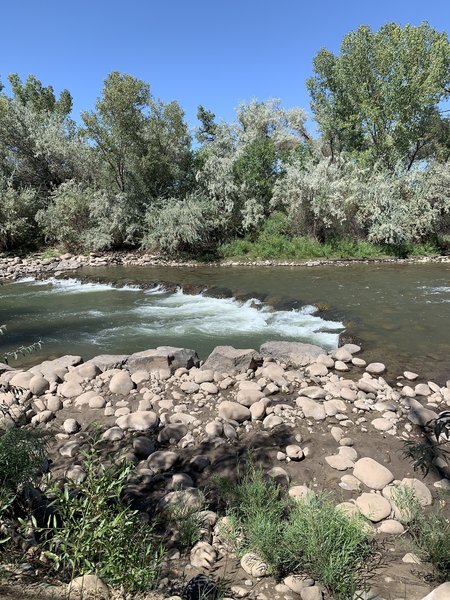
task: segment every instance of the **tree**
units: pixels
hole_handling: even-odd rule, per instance
[[[409,25],[402,28],[394,23],[388,23],[374,33],[368,26],[362,26],[344,37],[338,56],[323,48],[314,59],[314,74],[307,82],[313,111],[323,134],[330,144],[333,156],[341,150],[359,154],[369,165],[379,161],[392,170],[400,159],[409,170],[416,161],[430,158],[438,154],[436,143],[437,131],[444,126],[438,104],[450,95],[450,46],[446,32],[437,32],[426,22],[417,27]]]

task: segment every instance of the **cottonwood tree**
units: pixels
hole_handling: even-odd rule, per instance
[[[320,50],[313,62],[314,75],[307,81],[313,111],[322,133],[328,141],[334,155],[340,151],[352,152],[369,165],[379,161],[392,170],[400,159],[408,170],[415,162],[439,155],[437,140],[442,136],[442,129],[448,132],[448,122],[444,120],[439,110],[439,103],[450,95],[450,46],[446,32],[437,31],[425,22],[418,26],[407,25],[403,28],[394,23],[385,24],[377,31],[373,31],[367,26],[362,26],[345,36],[338,56],[325,49]]]

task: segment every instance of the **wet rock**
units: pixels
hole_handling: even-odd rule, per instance
[[[231,346],[217,346],[208,357],[200,370],[210,370],[221,373],[226,373],[229,375],[235,375],[247,372],[247,370],[256,370],[257,367],[262,364],[262,357],[255,349],[237,349]]]
[[[260,350],[262,357],[270,357],[276,360],[294,368],[298,368],[306,366],[316,361],[317,358],[324,353],[324,349],[316,345],[293,342],[281,341],[283,342],[267,342],[261,346]]]

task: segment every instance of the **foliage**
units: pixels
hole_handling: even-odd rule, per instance
[[[193,507],[181,499],[177,502],[168,507],[167,514],[170,525],[175,531],[177,536],[177,542],[180,547],[186,549],[191,549],[197,542],[201,540],[202,534],[202,528],[204,524],[203,517],[201,513],[202,508],[197,505]],[[206,506],[206,502],[203,500],[203,506]]]
[[[422,427],[424,439],[423,443],[410,440],[404,440],[404,457],[412,461],[415,470],[418,469],[426,476],[430,469],[435,463],[435,459],[450,456],[450,410],[440,412],[436,419],[432,419]]]
[[[450,45],[446,33],[435,30],[426,21],[419,26],[407,25],[403,28],[394,23],[387,23],[374,32],[367,26],[362,26],[346,35],[342,42],[339,55],[322,48],[313,60],[314,74],[307,82],[312,101],[312,108],[321,130],[331,146],[333,153],[343,150],[356,153],[369,165],[381,160],[384,166],[391,168],[401,159],[408,169],[416,161],[433,156],[436,151],[436,130],[447,128],[446,120],[439,114],[438,103],[447,97],[450,91]]]
[[[34,218],[36,211],[40,204],[36,191],[30,188],[19,190],[14,189],[10,181],[0,180],[0,251],[7,250],[16,246],[27,246],[35,236],[37,227]]]
[[[445,513],[446,500],[429,512],[425,512],[412,488],[404,486],[398,486],[394,491],[394,501],[401,511],[408,515],[407,528],[415,544],[426,560],[431,562],[435,570],[435,575],[438,580],[443,582],[448,580],[450,576],[450,528],[448,514]]]
[[[199,194],[193,194],[180,201],[175,198],[163,199],[149,208],[145,216],[145,232],[143,242],[143,248],[158,249],[169,254],[187,251],[198,253],[204,252],[214,244],[215,239],[220,238],[224,220],[219,208],[203,196]]]
[[[115,244],[126,241],[129,234],[133,235],[132,227],[123,195],[119,194],[113,195],[103,190],[97,190],[82,183],[71,180],[62,184],[52,193],[47,207],[39,211],[36,216],[37,221],[41,227],[47,241],[60,244],[64,247],[71,250],[100,250],[109,248]]]
[[[219,491],[226,501],[229,524],[228,539],[233,541],[239,553],[253,551],[266,562],[273,573],[280,575],[287,573],[307,573],[324,584],[337,599],[342,600],[352,597],[356,590],[363,588],[375,565],[376,557],[375,546],[371,541],[363,518],[359,516],[349,516],[334,505],[329,495],[312,493],[307,498],[291,500],[273,480],[264,475],[263,471],[250,462],[237,485],[231,486],[225,481],[219,481]]]
[[[46,455],[45,448],[45,440],[41,433],[27,429],[14,427],[0,433],[0,514],[10,505],[26,484],[32,483],[38,474],[44,463]]]
[[[154,585],[157,580],[161,550],[155,543],[151,525],[142,521],[124,498],[124,490],[132,466],[126,464],[107,466],[102,463],[103,459],[94,444],[85,454],[83,466],[87,478],[76,486],[69,483],[61,489],[57,484],[51,488],[53,513],[49,519],[48,527],[39,530],[42,549],[53,564],[54,569],[68,578],[94,572],[112,586],[122,587],[126,593],[145,590]]]

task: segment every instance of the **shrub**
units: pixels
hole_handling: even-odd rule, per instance
[[[444,511],[445,501],[426,514],[413,489],[405,486],[398,486],[394,491],[394,501],[403,513],[408,514],[407,527],[418,550],[433,564],[436,578],[440,581],[448,581],[450,577],[450,523],[449,518]]]
[[[189,549],[194,546],[197,542],[201,540],[203,523],[203,518],[200,511],[203,510],[197,506],[193,507],[181,500],[169,507],[167,512],[168,518],[172,528],[176,531],[178,544],[185,549]],[[206,506],[206,502],[203,502],[203,506]]]
[[[30,245],[36,242],[36,228],[35,213],[39,206],[39,199],[36,191],[31,189],[16,190],[8,183],[0,178],[0,251],[7,250],[16,247]]]
[[[217,480],[219,492],[225,500],[227,508],[228,524],[222,535],[233,544],[239,554],[252,550],[267,563],[271,572],[278,576],[290,573],[307,573],[322,582],[338,600],[347,600],[359,589],[363,588],[375,565],[376,552],[364,519],[359,516],[349,516],[335,506],[328,494],[313,494],[307,498],[295,501],[289,498],[277,483],[264,475],[263,471],[250,462],[238,484],[232,485],[224,480]]]
[[[85,455],[83,467],[87,477],[76,487],[67,483],[62,489],[55,484],[51,490],[53,513],[46,529],[40,530],[42,547],[47,557],[53,561],[53,568],[69,578],[89,573],[96,573],[112,586],[122,587],[126,593],[148,589],[157,581],[161,550],[155,543],[152,527],[140,519],[137,512],[124,500],[124,488],[132,466],[122,463],[120,465],[104,466],[95,445]]]
[[[148,209],[145,219],[145,231],[142,246],[146,248],[155,248],[170,254],[186,251],[200,253],[212,247],[216,239],[220,238],[225,224],[225,219],[215,202],[197,194],[191,194],[183,200],[172,198],[161,200]]]
[[[12,428],[7,431],[0,433],[0,512],[8,508],[26,484],[32,483],[42,467],[45,460],[45,437],[40,433],[32,430]]]

